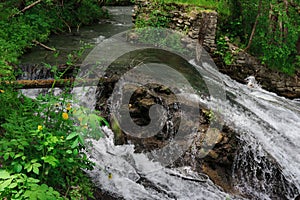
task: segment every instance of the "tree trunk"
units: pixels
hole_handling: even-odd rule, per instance
[[[259,0],[258,10],[255,22],[253,26],[252,30],[248,43],[247,47],[243,50],[246,51],[250,48],[250,47],[252,43],[253,38],[255,33],[258,22],[258,20],[261,14],[262,2],[262,0]]]

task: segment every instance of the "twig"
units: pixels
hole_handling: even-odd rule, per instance
[[[19,12],[24,12],[29,9],[38,4],[41,2],[42,2],[42,0],[38,0],[33,3],[27,6],[23,9]]]
[[[20,14],[21,13],[22,13],[29,9],[42,2],[42,0],[38,0],[36,1],[31,4],[27,6],[17,13],[11,16],[12,17],[13,17]]]
[[[54,48],[49,47],[44,44],[41,43],[35,40],[33,40],[34,43],[41,46],[42,47],[48,50],[52,51],[56,51],[56,49]]]

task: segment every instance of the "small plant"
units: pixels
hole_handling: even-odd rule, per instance
[[[220,37],[217,41],[217,51],[213,52],[216,54],[221,56],[225,64],[228,65],[232,64],[233,60],[233,56],[231,50],[230,52],[229,47],[225,37],[223,36],[224,37]]]

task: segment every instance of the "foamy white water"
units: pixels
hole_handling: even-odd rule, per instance
[[[109,136],[96,141],[91,139],[93,148],[89,154],[97,165],[94,171],[88,172],[97,184],[104,190],[117,197],[119,196],[128,199],[136,200],[137,199],[159,199],[201,199],[205,200],[210,199],[221,199],[223,200],[227,198],[233,199],[237,199],[237,198],[223,192],[222,189],[214,185],[210,179],[205,174],[197,174],[188,167],[176,169],[171,169],[161,166],[160,163],[153,162],[144,154],[140,154],[134,153],[134,145],[129,145],[115,146],[113,142],[113,134],[110,129],[104,128],[105,133]]]

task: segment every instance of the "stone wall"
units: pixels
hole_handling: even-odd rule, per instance
[[[106,1],[105,5],[110,6],[126,6],[134,4],[130,1],[132,0],[111,0],[107,2]]]
[[[216,49],[216,41],[215,43],[217,24],[218,14],[214,11],[202,10],[194,6],[189,5],[167,4],[166,5],[173,8],[166,17],[170,18],[169,28],[182,31],[187,33],[188,37],[183,39],[189,49],[194,50],[197,42],[204,47],[207,52],[209,52],[214,59],[220,71],[228,75],[232,78],[240,82],[245,83],[244,79],[251,75],[254,76],[264,89],[268,90],[289,98],[300,98],[300,69],[295,75],[291,76],[285,74],[271,69],[266,66],[261,64],[258,59],[245,52],[237,50],[239,48],[229,43],[229,49],[234,55],[233,63],[230,65],[225,65],[220,58],[213,54]],[[150,13],[154,11],[152,6],[153,2],[146,0],[137,0],[134,8],[133,21],[134,23],[138,16],[143,16],[146,21]],[[161,6],[159,9],[163,9]]]
[[[170,23],[168,28],[181,31],[187,33],[188,37],[189,38],[185,38],[185,42],[189,43],[189,47],[193,50],[195,50],[195,45],[198,40],[205,48],[209,52],[213,52],[216,48],[215,39],[216,35],[217,19],[218,14],[214,11],[202,10],[194,6],[179,4],[169,3],[164,7],[172,7],[173,9],[165,17],[169,18]],[[148,6],[153,3],[146,0],[137,0],[134,8],[133,21],[134,23],[138,16],[144,15],[142,16],[146,21],[150,13],[154,11],[152,6]],[[163,7],[159,9],[164,9]]]

